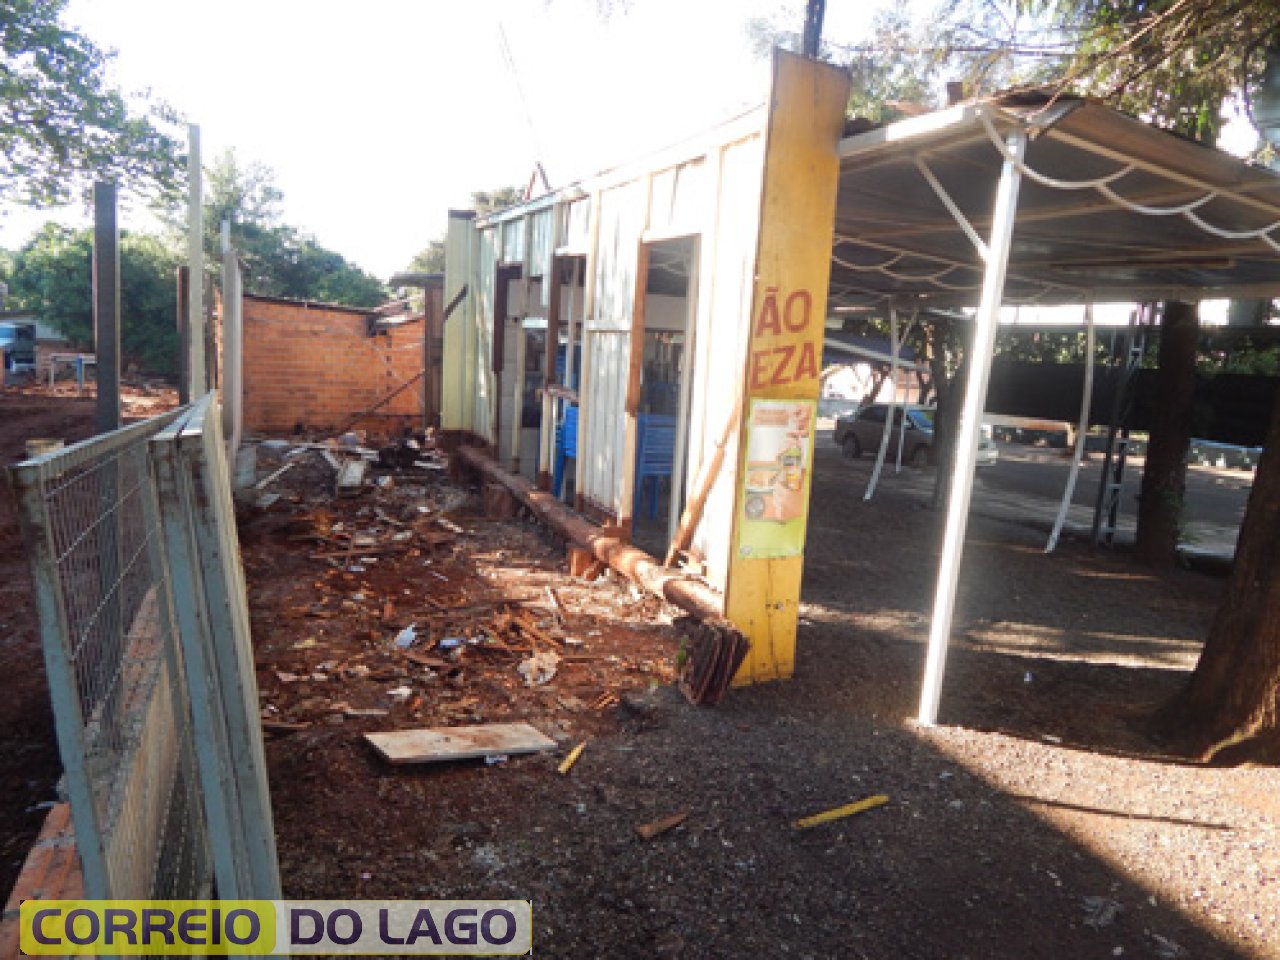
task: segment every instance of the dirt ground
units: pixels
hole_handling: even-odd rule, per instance
[[[1224,582],[1184,570],[1154,576],[1117,555],[1067,543],[1046,557],[1042,533],[1010,520],[972,518],[939,728],[914,725],[940,523],[914,486],[886,477],[873,504],[860,500],[867,462],[851,464],[826,444],[818,452],[795,680],[733,690],[718,708],[692,708],[672,687],[680,641],[669,610],[613,578],[587,582],[567,576],[562,545],[528,519],[488,520],[476,491],[453,484],[432,456],[355,498],[333,497],[332,472],[318,453],[289,444],[259,449],[259,477],[295,462],[241,512],[241,539],[250,596],[285,895],[298,898],[530,898],[537,956],[700,957],[775,956],[877,958],[1280,957],[1280,771],[1273,768],[1208,768],[1166,756],[1142,734],[1142,718],[1186,678]],[[53,768],[30,614],[18,593],[3,615],[8,675],[0,724],[6,805],[0,814],[6,868],[22,825],[39,825],[26,806],[48,799]],[[526,719],[561,744],[555,753],[419,767],[389,766],[362,740],[365,731]],[[879,793],[885,806],[802,831],[795,819]],[[516,666],[537,649],[560,657],[548,683],[526,686]],[[22,565],[6,519],[3,554],[7,588]],[[636,826],[687,813],[680,825],[646,841]],[[588,744],[567,776],[555,770],[570,746]],[[15,424],[6,396],[0,424]],[[413,624],[413,645],[395,642]]]
[[[3,694],[0,698],[0,887],[6,898],[55,794],[55,786],[61,770],[54,741],[52,721],[31,596],[32,587],[14,498],[6,482],[0,492],[0,661],[4,666]],[[0,388],[0,465],[8,466],[25,458],[25,441],[36,438],[62,439],[67,444],[93,435],[94,398],[76,396],[74,388],[59,388],[54,395],[43,389]],[[122,391],[126,419],[138,419],[167,409],[177,403],[173,391],[126,389]]]

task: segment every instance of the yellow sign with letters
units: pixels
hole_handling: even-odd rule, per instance
[[[846,71],[780,50],[775,52],[773,86],[765,152],[761,213],[747,361],[743,376],[745,396],[734,517],[734,535],[726,588],[726,616],[749,638],[751,649],[734,679],[738,684],[790,677],[794,667],[796,626],[811,479],[816,405],[818,395],[839,168],[838,151],[849,84]]]

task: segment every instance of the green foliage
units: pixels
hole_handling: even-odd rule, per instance
[[[471,193],[472,208],[480,218],[523,202],[525,193],[521,187],[507,186],[488,191],[475,191]],[[406,268],[406,272],[444,273],[446,264],[446,250],[444,238],[432,240],[412,258]]]
[[[446,259],[446,247],[444,239],[436,239],[429,242],[427,246],[412,258],[407,267],[405,272],[444,273]]]
[[[478,217],[484,217],[496,212],[521,203],[524,199],[524,188],[513,186],[508,186],[489,191],[476,191],[471,194],[472,206]]]
[[[1197,355],[1197,370],[1202,374],[1210,376],[1221,373],[1273,376],[1280,376],[1280,344],[1246,337],[1242,337],[1227,346],[1202,348]]]
[[[92,179],[118,181],[122,186],[153,192],[173,189],[182,176],[184,146],[170,133],[175,117],[164,107],[153,106],[148,113],[136,113],[136,105],[105,81],[107,57],[90,39],[60,23],[67,0],[12,0],[0,5],[0,201],[44,205],[67,201]]]
[[[1016,0],[960,0],[917,15],[921,9],[902,4],[876,12],[870,41],[849,45],[830,40],[822,45],[822,58],[848,67],[852,77],[849,114],[884,123],[943,105],[945,83],[962,82],[966,96],[981,96],[1015,85],[1045,82],[1059,71],[1069,50],[1047,18],[1042,4]],[[752,20],[746,29],[759,54],[776,44],[791,50],[799,50],[799,27],[804,15],[789,11],[786,23],[779,17]]]
[[[1203,142],[1214,142],[1221,128],[1220,108],[1228,96],[1243,87],[1252,89],[1262,75],[1265,45],[1275,38],[1280,16],[1280,0],[1227,0],[1061,0],[1049,5],[1061,28],[1075,36],[1077,50],[1065,80],[1084,91],[1101,97],[1116,106]]]
[[[221,229],[223,221],[231,221],[231,243],[241,260],[245,292],[370,308],[388,299],[385,287],[374,277],[295,228],[281,223],[280,206],[284,193],[276,186],[273,172],[261,163],[240,164],[234,150],[228,150],[215,159],[206,174],[204,218],[204,245],[206,257],[213,263],[221,260]]]
[[[35,311],[40,320],[60,331],[79,349],[93,350],[92,267],[92,230],[75,230],[49,223],[16,254],[10,283],[12,306]],[[175,370],[177,345],[176,326],[176,271],[180,258],[157,236],[123,233],[120,238],[121,280],[121,332],[122,354],[125,364],[135,364],[145,373],[168,375]]]
[[[10,307],[35,311],[41,321],[58,330],[79,349],[92,349],[92,233],[88,230],[75,230],[49,222],[16,253],[10,290]]]
[[[1084,363],[1087,338],[1084,331],[1062,331],[1037,329],[1033,327],[1002,327],[997,331],[994,354],[998,359],[1055,364]],[[1111,356],[1109,340],[1100,333],[1095,342],[1094,358],[1097,363],[1107,363]]]
[[[176,274],[181,258],[156,235],[123,233],[120,242],[122,308],[122,353],[127,363],[136,363],[143,372],[171,376],[177,368],[178,341],[176,324],[177,310]]]
[[[1222,127],[1221,106],[1236,91],[1256,88],[1265,64],[1265,47],[1279,37],[1280,0],[979,0],[959,0],[913,18],[905,4],[878,13],[869,42],[849,46],[829,41],[822,46],[823,58],[849,66],[854,81],[850,112],[877,121],[892,120],[915,109],[940,107],[943,81],[963,81],[967,96],[980,96],[1016,85],[1035,84],[1096,97],[1120,109],[1203,142],[1214,142]],[[782,17],[753,21],[747,30],[760,52],[775,43],[797,50],[803,15],[792,9]]]

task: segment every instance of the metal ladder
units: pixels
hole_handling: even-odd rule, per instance
[[[1142,304],[1131,314],[1123,349],[1124,364],[1119,381],[1116,386],[1104,460],[1092,526],[1092,541],[1094,545],[1113,546],[1118,523],[1125,468],[1131,443],[1130,422],[1136,399],[1137,372],[1141,368],[1145,351],[1147,334],[1154,324],[1155,304]]]

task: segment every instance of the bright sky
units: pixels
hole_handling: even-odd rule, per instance
[[[259,161],[272,168],[285,195],[284,218],[384,280],[445,229],[448,207],[467,207],[471,192],[525,183],[539,158],[556,187],[666,146],[763,100],[768,62],[754,57],[744,24],[752,16],[787,10],[784,0],[615,0],[622,11],[601,19],[595,0],[361,0],[224,0],[214,5],[183,0],[71,0],[67,18],[103,47],[119,51],[112,76],[124,90],[150,89],[200,126],[205,161],[231,146],[243,162]],[[863,36],[876,4],[858,0],[828,0],[825,36],[843,41]],[[5,210],[0,219],[0,247],[18,247],[48,215]],[[804,3],[797,2],[788,20],[799,31]],[[122,226],[150,227],[135,213]],[[73,209],[64,218],[88,224],[83,212]]]

